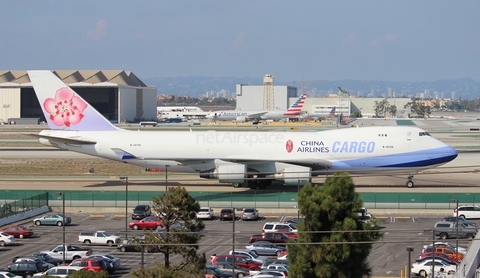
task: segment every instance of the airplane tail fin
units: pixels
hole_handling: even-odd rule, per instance
[[[303,107],[303,105],[307,96],[307,94],[303,94],[297,99],[287,111],[284,115],[285,116],[299,116]]]
[[[118,130],[118,129],[82,98],[53,73],[47,70],[40,70],[36,71],[27,71],[41,107],[47,122],[50,129],[59,130],[97,131],[104,130]]]
[[[329,117],[334,118],[332,117],[336,117],[335,116],[336,107],[334,106],[329,114]]]

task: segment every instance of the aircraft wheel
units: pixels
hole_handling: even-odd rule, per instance
[[[239,183],[233,183],[233,187],[236,188],[242,187],[241,186],[241,184]]]
[[[248,185],[250,188],[251,189],[256,189],[257,187],[257,183],[255,182],[250,181],[248,184]]]
[[[408,188],[412,188],[414,186],[414,182],[412,180],[408,180],[406,183],[406,185]]]

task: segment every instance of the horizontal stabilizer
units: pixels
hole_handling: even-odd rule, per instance
[[[50,141],[68,144],[86,145],[90,145],[98,143],[97,142],[93,140],[87,139],[80,137],[60,137],[44,135],[39,134],[37,135],[31,134],[29,135],[34,136],[40,139],[45,139]]]

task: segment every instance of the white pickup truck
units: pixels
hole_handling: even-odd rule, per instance
[[[111,246],[120,244],[121,240],[122,239],[118,236],[112,235],[105,231],[86,230],[81,232],[80,233],[78,237],[78,242],[84,243],[87,244],[92,244],[107,245]]]
[[[67,261],[71,261],[92,255],[94,250],[90,249],[85,249],[79,246],[71,245],[66,245],[65,260]],[[43,253],[48,254],[54,258],[61,259],[63,260],[64,252],[64,247],[63,245],[59,245],[51,249],[39,252],[39,253]]]

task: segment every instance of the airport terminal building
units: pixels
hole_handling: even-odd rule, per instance
[[[156,120],[157,113],[156,104],[157,88],[144,83],[130,71],[116,70],[52,70],[53,73],[74,90],[104,116],[114,123],[131,122],[142,120]],[[26,70],[0,71],[0,117],[0,123],[23,121],[31,123],[44,121],[45,119]]]

